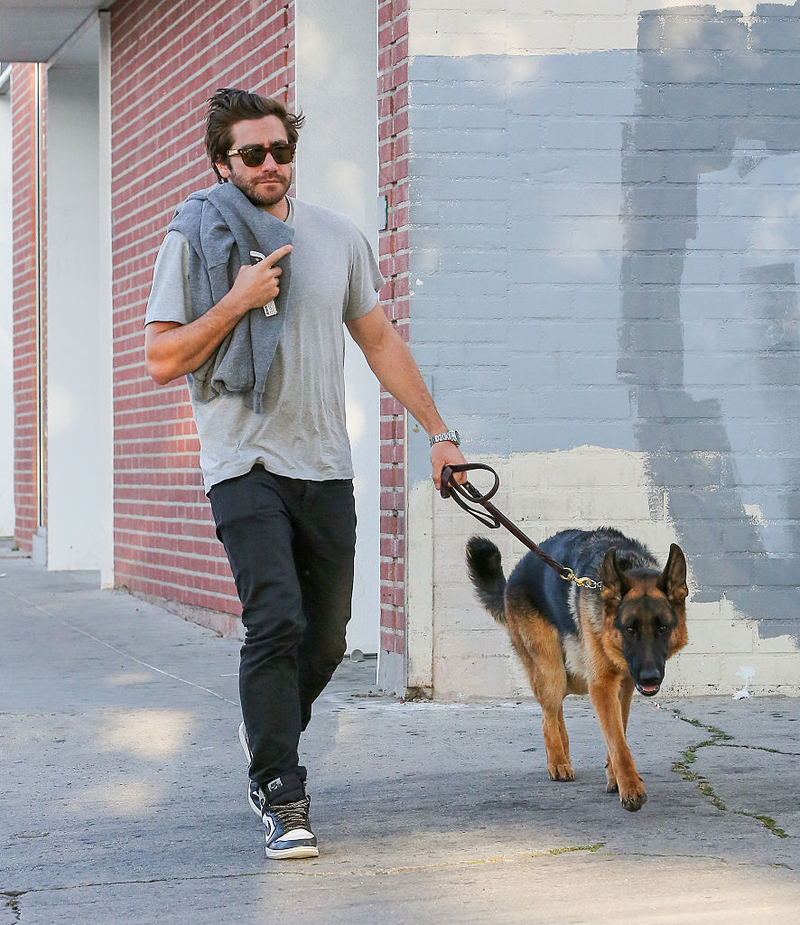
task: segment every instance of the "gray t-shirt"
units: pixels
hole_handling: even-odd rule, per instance
[[[201,447],[200,460],[206,491],[219,482],[247,473],[257,462],[275,474],[316,481],[354,477],[345,419],[344,351],[345,345],[344,322],[363,316],[376,306],[378,291],[384,283],[368,241],[346,216],[291,198],[287,223],[294,228],[291,284],[288,296],[291,306],[268,376],[261,415],[246,408],[240,395],[223,394],[206,403],[192,402]],[[189,243],[179,232],[170,231],[164,239],[155,264],[153,285],[147,307],[145,323],[156,322],[191,322]]]

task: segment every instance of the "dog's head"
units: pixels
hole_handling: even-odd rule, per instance
[[[664,679],[666,660],[687,643],[685,601],[688,594],[686,560],[679,546],[672,543],[667,563],[662,573],[644,568],[622,569],[614,547],[606,553],[602,568],[604,620],[604,634],[625,661],[638,691],[648,697],[657,694]]]

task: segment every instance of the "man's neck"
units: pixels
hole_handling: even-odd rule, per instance
[[[288,198],[284,195],[280,201],[271,206],[263,206],[264,210],[268,212],[276,218],[285,222],[289,215],[289,205]]]

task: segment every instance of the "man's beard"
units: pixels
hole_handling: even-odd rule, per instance
[[[269,179],[274,179],[278,185],[267,188],[257,180],[246,181],[232,173],[230,179],[247,197],[253,204],[259,207],[270,207],[275,205],[283,199],[291,184],[291,179],[280,176]]]

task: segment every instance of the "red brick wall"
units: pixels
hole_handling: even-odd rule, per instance
[[[38,525],[37,451],[38,447],[37,422],[37,278],[36,205],[37,143],[35,131],[36,104],[35,89],[36,65],[18,64],[13,66],[11,84],[11,105],[13,132],[13,149],[12,162],[14,247],[13,252],[13,317],[15,429],[15,502],[16,512],[15,541],[23,551],[30,552],[33,537]]]
[[[409,298],[408,67],[408,0],[378,0],[379,52],[378,100],[379,127],[380,195],[388,197],[388,229],[380,235],[379,249],[381,270],[388,283],[382,292],[384,308],[400,333],[408,340]],[[384,392],[381,401],[381,649],[402,655],[405,651],[405,470],[404,463],[405,420],[402,405]]]
[[[215,533],[197,462],[198,444],[184,382],[161,388],[148,379],[143,362],[143,319],[156,253],[175,206],[192,191],[215,182],[202,144],[205,101],[219,87],[238,86],[277,97],[294,107],[294,0],[271,0],[267,2],[200,0],[119,0],[111,7],[112,76],[112,198],[114,282],[115,582],[137,593],[230,613],[240,612],[228,566]]]

